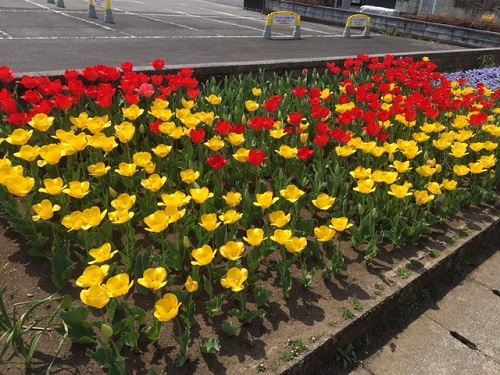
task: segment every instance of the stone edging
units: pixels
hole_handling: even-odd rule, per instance
[[[440,257],[424,262],[424,267],[407,280],[396,276],[396,270],[408,262],[408,260],[394,265],[393,269],[385,276],[397,281],[396,287],[382,299],[372,307],[366,310],[362,315],[338,328],[335,333],[327,334],[309,345],[309,351],[303,356],[281,367],[279,374],[284,375],[296,375],[317,373],[325,363],[332,362],[338,350],[367,332],[392,311],[402,304],[409,295],[418,291],[445,273],[453,263],[480,250],[481,245],[498,235],[500,231],[500,201],[484,210],[490,221],[486,223],[475,223],[482,228],[475,230],[466,238],[461,238],[455,245],[447,247]]]
[[[390,31],[396,35],[411,36],[466,47],[489,48],[500,47],[500,34],[493,32],[483,31],[466,28],[433,23],[396,17],[370,14],[371,22],[371,29],[386,32]],[[359,12],[331,7],[310,5],[301,3],[271,0],[266,0],[265,7],[265,12],[282,11],[289,11],[297,13],[305,20],[313,20],[331,24],[344,26],[348,17]]]

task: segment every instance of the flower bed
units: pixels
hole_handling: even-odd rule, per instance
[[[325,72],[306,72],[300,77],[274,75],[269,81],[265,73],[199,84],[190,68],[173,75],[162,75],[163,60],[153,62],[154,74],[134,73],[132,63],[123,63],[120,69],[103,66],[90,67],[81,72],[67,71],[62,80],[24,76],[17,81],[9,68],[0,68],[0,81],[7,85],[0,93],[1,116],[0,207],[11,226],[29,241],[31,255],[50,259],[53,284],[64,290],[70,282],[81,288],[80,303],[63,300],[59,313],[73,342],[98,345],[87,354],[111,373],[125,373],[124,347],[140,350],[144,340],[159,342],[170,332],[179,349],[170,357],[180,366],[188,360],[194,327],[220,320],[224,335],[232,335],[269,311],[270,301],[318,281],[334,279],[344,268],[347,243],[369,264],[387,247],[399,248],[418,241],[429,229],[463,207],[494,199],[499,180],[498,153],[500,93],[482,85],[476,88],[448,80],[429,60],[359,57],[339,66],[328,64]],[[219,352],[218,337],[201,337],[201,353]],[[97,309],[104,311],[99,318],[89,315]]]

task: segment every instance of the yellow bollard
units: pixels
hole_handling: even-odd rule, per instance
[[[89,0],[88,18],[98,18],[96,12],[93,0]]]
[[[105,11],[104,22],[109,23],[114,23],[111,7],[111,0],[106,0],[105,7]]]

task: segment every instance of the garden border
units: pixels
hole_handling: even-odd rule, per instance
[[[282,366],[279,370],[279,375],[298,375],[306,373],[317,373],[325,364],[333,361],[338,350],[366,333],[385,317],[403,303],[411,294],[415,294],[434,280],[444,275],[451,266],[461,259],[483,250],[481,246],[500,232],[500,200],[485,209],[492,223],[477,223],[485,226],[480,230],[475,230],[469,237],[459,239],[456,244],[448,246],[445,252],[439,257],[426,262],[423,268],[414,273],[414,275],[406,279],[400,277],[397,287],[386,295],[372,307],[366,310],[358,317],[348,322],[342,327],[331,329],[338,331],[319,338],[308,345],[308,353]],[[395,272],[398,266],[395,264],[391,272]]]

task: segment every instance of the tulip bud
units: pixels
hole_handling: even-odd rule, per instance
[[[113,199],[117,197],[118,195],[116,191],[111,187],[109,187],[108,190],[110,195]]]
[[[305,144],[307,142],[309,134],[307,133],[304,133],[300,134],[300,140],[302,144]]]
[[[244,125],[246,125],[247,121],[245,114],[243,114],[241,118],[241,123]]]
[[[392,162],[394,161],[394,155],[393,153],[389,153],[388,158],[389,162],[393,163]]]
[[[183,239],[183,247],[186,249],[191,247],[191,244],[189,238],[186,236],[184,236]]]
[[[101,331],[103,335],[106,339],[111,339],[113,335],[113,329],[112,327],[108,325],[103,323],[101,327]]]
[[[437,173],[441,173],[442,169],[442,165],[440,164],[436,164],[435,167]]]
[[[145,132],[145,128],[143,124],[140,124],[139,128],[139,132],[142,134],[146,133]]]

